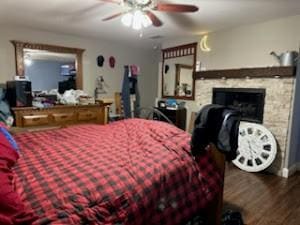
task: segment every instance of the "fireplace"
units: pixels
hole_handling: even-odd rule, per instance
[[[227,106],[235,108],[241,111],[242,116],[242,120],[252,122],[263,123],[264,106],[265,100],[265,89],[247,88],[213,88],[213,103]]]

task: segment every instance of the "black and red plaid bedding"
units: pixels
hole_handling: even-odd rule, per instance
[[[81,125],[62,129],[16,135],[16,140],[21,150],[21,156],[15,169],[17,189],[25,203],[27,207],[31,208],[39,218],[33,224],[92,224],[115,225],[157,225],[161,224],[172,225],[181,225],[206,206],[220,190],[221,178],[209,154],[205,154],[195,161],[189,154],[190,148],[189,144],[190,136],[186,133],[166,123],[143,120],[133,119],[120,121],[105,126],[97,125]]]

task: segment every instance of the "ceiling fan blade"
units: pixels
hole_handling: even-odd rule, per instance
[[[120,12],[118,13],[117,13],[108,17],[102,19],[102,21],[106,21],[114,19],[124,14],[124,12]]]
[[[168,12],[195,12],[199,10],[199,8],[198,7],[193,5],[175,4],[162,3],[158,3],[154,10]]]
[[[152,22],[153,25],[157,27],[159,27],[163,25],[162,21],[154,14],[150,11],[148,10],[143,11],[145,12]]]

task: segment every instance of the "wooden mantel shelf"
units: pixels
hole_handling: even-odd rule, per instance
[[[294,77],[296,74],[296,67],[261,67],[257,68],[248,68],[234,69],[218,70],[214,70],[200,71],[195,73],[195,79],[225,79],[252,78],[268,78],[279,77],[277,78]]]

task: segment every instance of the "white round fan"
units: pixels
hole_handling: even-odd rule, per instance
[[[277,151],[277,144],[275,138],[269,130],[263,126],[259,124],[247,122],[241,122],[239,129],[239,138],[238,142],[239,146],[237,152],[237,158],[233,162],[237,167],[248,172],[258,172],[263,170],[270,166],[275,159]]]

